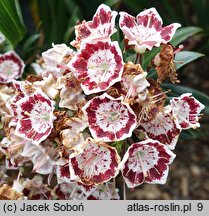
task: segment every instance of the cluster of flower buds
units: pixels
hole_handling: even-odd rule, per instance
[[[172,163],[175,157],[173,151],[182,130],[199,127],[200,113],[205,107],[189,93],[167,100],[166,92],[161,89],[160,83],[169,76],[173,83],[178,82],[174,61],[175,50],[169,43],[180,24],[176,23],[162,27],[162,20],[154,7],[138,14],[136,18],[125,12],[120,12],[119,26],[124,35],[125,49],[133,49],[137,56],[149,51],[154,47],[162,46],[162,51],[153,59],[153,64],[158,76],[158,81],[147,78],[147,73],[138,62],[124,62],[123,55],[118,41],[113,41],[111,36],[116,32],[115,19],[118,13],[102,3],[97,10],[91,21],[84,21],[75,26],[75,40],[71,42],[74,50],[64,44],[55,45],[50,49],[42,53],[42,60],[32,65],[37,69],[37,75],[30,75],[23,81],[16,81],[22,75],[24,68],[24,62],[13,52],[6,53],[0,56],[0,92],[1,120],[4,127],[5,136],[1,142],[0,149],[2,153],[6,155],[5,160],[6,169],[18,169],[22,167],[30,167],[33,163],[33,173],[48,175],[49,183],[53,176],[57,176],[57,186],[52,190],[41,181],[29,180],[22,181],[22,193],[29,199],[40,199],[56,197],[60,199],[119,199],[118,191],[115,187],[115,177],[121,172],[127,187],[133,188],[144,183],[165,184],[168,174],[168,165]]]

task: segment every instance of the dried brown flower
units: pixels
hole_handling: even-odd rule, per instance
[[[0,200],[19,200],[23,199],[23,197],[22,193],[19,193],[12,189],[12,187],[11,187],[6,184],[5,184],[1,187],[0,188]]]
[[[154,61],[155,68],[157,72],[158,77],[157,82],[160,83],[162,83],[168,76],[170,79],[170,80],[173,84],[178,83],[180,82],[177,77],[178,76],[174,62],[174,48],[171,46],[173,45],[165,44],[161,46],[163,47],[162,48],[161,51],[155,56]]]

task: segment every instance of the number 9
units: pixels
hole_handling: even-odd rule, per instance
[[[202,211],[203,209],[203,204],[202,203],[198,203],[197,205],[198,211]]]

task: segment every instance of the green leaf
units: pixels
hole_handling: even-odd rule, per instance
[[[209,115],[209,96],[208,96],[202,92],[199,91],[188,87],[186,87],[179,85],[175,85],[167,83],[164,83],[160,85],[166,89],[170,89],[173,91],[167,95],[172,96],[178,96],[184,93],[192,93],[193,96],[203,104],[205,105],[205,109],[202,111],[207,115]]]
[[[199,58],[204,56],[205,55],[200,53],[188,51],[182,51],[178,53],[177,53],[175,57],[175,61],[180,62],[178,61],[182,61],[182,64],[178,63],[176,64],[176,68],[177,70],[184,66],[185,65]]]
[[[29,51],[33,44],[39,39],[40,35],[41,34],[36,33],[38,34],[35,34],[28,38],[25,42],[23,46],[23,51],[25,52]]]
[[[19,4],[17,0],[0,0],[0,30],[10,42],[13,46],[14,48],[18,43],[24,36],[26,32],[25,26],[24,25],[22,21],[22,17]]]
[[[203,29],[198,27],[192,26],[188,27],[183,27],[177,30],[172,40],[171,39],[171,43],[173,46],[177,46],[178,45],[188,38],[194,35],[203,31]]]
[[[103,3],[109,6],[110,7],[111,7],[119,3],[121,0],[107,0]]]
[[[64,41],[65,43],[69,43],[70,39],[70,38],[74,33],[74,29],[75,31],[74,27],[79,19],[78,16],[79,18],[78,12],[79,14],[79,8],[80,7],[76,6],[75,5],[74,10],[69,20],[67,31],[65,33],[64,37]]]
[[[151,68],[147,75],[147,77],[155,80],[157,79],[157,73],[155,69],[153,68]]]

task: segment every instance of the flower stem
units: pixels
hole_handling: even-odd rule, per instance
[[[135,64],[137,64],[140,54],[138,53],[137,52],[136,57],[134,63]]]
[[[142,67],[143,62],[144,54],[139,54],[139,62]]]

